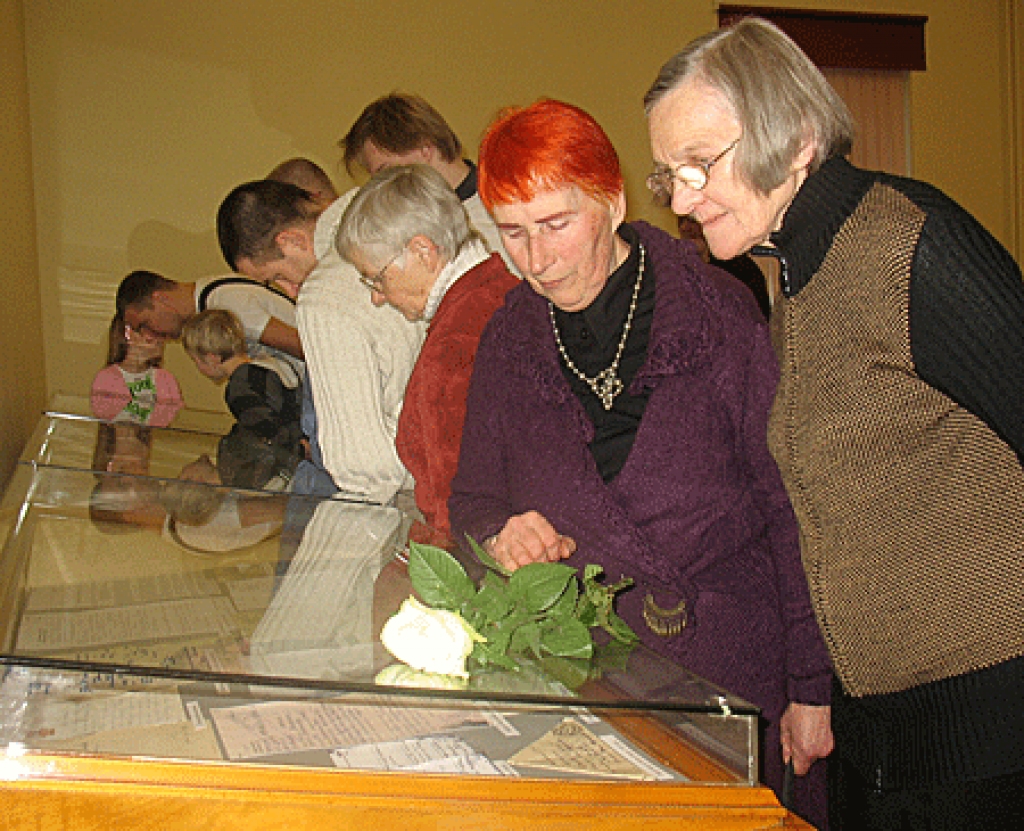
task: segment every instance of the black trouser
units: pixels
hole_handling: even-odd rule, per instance
[[[829,821],[831,831],[1000,831],[1024,828],[1024,772],[973,782],[946,784],[935,788],[879,791],[836,753],[829,758]]]

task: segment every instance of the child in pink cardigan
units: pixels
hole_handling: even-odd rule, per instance
[[[129,328],[121,317],[115,316],[111,323],[109,332],[107,365],[94,376],[91,392],[91,405],[94,415],[108,421],[124,421],[152,426],[168,426],[184,403],[179,385],[173,374],[162,368],[163,344]]]

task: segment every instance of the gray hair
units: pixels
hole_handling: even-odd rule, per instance
[[[427,237],[438,247],[447,260],[451,261],[473,233],[461,201],[441,174],[430,166],[417,164],[389,167],[378,172],[360,189],[345,211],[338,228],[335,245],[340,255],[350,261],[357,255],[380,262],[401,253],[410,240],[419,235]]]
[[[742,178],[765,195],[784,181],[804,142],[810,137],[816,151],[809,170],[813,172],[831,157],[851,152],[855,124],[848,108],[815,65],[788,36],[767,20],[751,17],[698,38],[666,62],[643,99],[647,116],[668,93],[690,80],[705,84],[721,93],[730,104],[744,132],[736,150],[735,167]]]

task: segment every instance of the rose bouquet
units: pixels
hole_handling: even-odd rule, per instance
[[[602,566],[587,564],[580,579],[576,569],[562,563],[533,563],[510,573],[471,539],[471,547],[487,570],[478,587],[458,561],[443,549],[411,543],[408,567],[410,579],[420,601],[411,596],[381,630],[381,642],[400,663],[379,672],[376,680],[382,684],[455,688],[468,686],[471,671],[501,669],[518,673],[526,668],[557,663],[579,680],[584,680],[588,672],[578,670],[582,661],[589,666],[595,655],[594,627],[606,631],[612,643],[629,649],[639,638],[613,609],[614,595],[633,584],[628,577],[608,586],[601,583]]]

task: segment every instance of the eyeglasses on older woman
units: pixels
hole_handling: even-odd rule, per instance
[[[704,190],[709,181],[711,168],[737,146],[741,138],[737,138],[723,150],[709,160],[683,163],[674,167],[659,164],[646,180],[647,186],[652,192],[655,203],[661,207],[667,207],[671,201],[677,181],[696,191]]]

